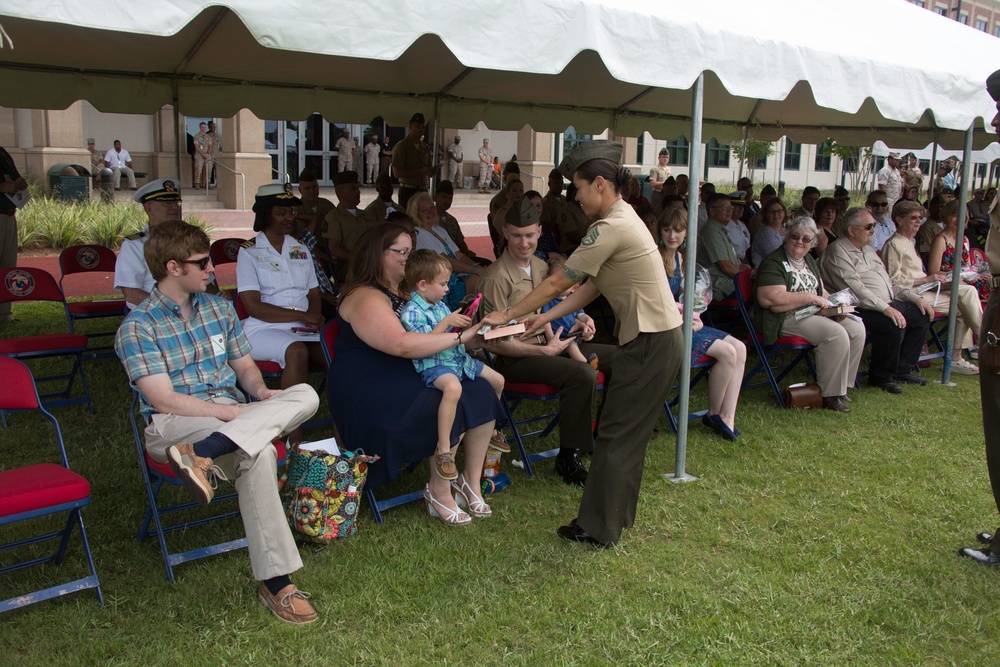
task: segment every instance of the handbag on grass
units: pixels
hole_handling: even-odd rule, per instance
[[[353,536],[357,531],[356,520],[369,465],[380,457],[365,455],[361,450],[333,454],[320,450],[302,451],[296,446],[288,451],[286,472],[279,479],[279,489],[290,526],[293,531],[311,541],[326,544],[335,539]]]
[[[799,383],[790,385],[784,391],[784,401],[787,408],[820,408],[823,404],[822,394],[820,386],[815,383]]]

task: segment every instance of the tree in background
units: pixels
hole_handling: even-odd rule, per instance
[[[868,182],[872,169],[874,156],[870,147],[860,148],[841,144],[828,139],[828,144],[823,153],[828,156],[835,156],[841,159],[843,173],[849,177],[850,185],[849,189],[854,196],[867,189],[864,185]]]
[[[749,138],[745,142],[741,141],[730,144],[731,149],[734,157],[743,163],[742,173],[753,182],[754,172],[758,165],[768,157],[774,154],[774,146],[772,142],[754,140]]]

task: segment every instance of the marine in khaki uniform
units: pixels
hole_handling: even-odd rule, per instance
[[[1000,511],[1000,208],[998,204],[1000,197],[995,197],[989,212],[991,225],[986,247],[987,258],[992,274],[992,290],[983,317],[981,334],[979,340],[980,391],[987,466],[996,508]],[[976,537],[986,548],[961,548],[958,553],[984,565],[1000,565],[1000,529],[992,533],[979,533]],[[996,103],[997,113],[990,124],[1000,139],[1000,69],[988,77],[986,84],[989,94]]]
[[[587,363],[564,356],[570,341],[541,336],[526,340],[516,339],[491,343],[489,348],[496,356],[496,368],[510,381],[548,384],[558,389],[560,408],[559,435],[560,450],[555,462],[555,471],[568,484],[582,485],[586,482],[587,472],[577,457],[577,450],[591,451],[593,447],[592,410],[597,378],[597,371]],[[484,274],[481,285],[484,313],[506,309],[518,303],[543,281],[547,274],[547,264],[534,255],[541,232],[537,213],[530,201],[522,200],[523,205],[510,210],[504,220],[503,231],[507,247]],[[588,317],[573,327],[583,331],[580,348],[584,355],[597,354],[607,384],[611,380],[616,350],[614,346],[589,343],[594,333],[593,320]]]
[[[199,124],[199,131],[194,137],[193,141],[195,152],[193,157],[194,163],[194,167],[193,188],[198,189],[206,187],[206,180],[205,167],[210,158],[211,140],[207,132],[207,123],[203,122]]]
[[[339,203],[325,218],[327,228],[324,236],[327,240],[330,253],[333,259],[336,278],[342,284],[346,279],[348,264],[357,241],[366,230],[377,222],[366,211],[358,209],[360,201],[360,185],[357,173],[352,171],[338,173],[334,178],[335,190]]]
[[[441,227],[445,229],[450,237],[464,254],[481,265],[486,266],[490,264],[489,260],[479,257],[469,249],[460,225],[457,219],[448,212],[453,201],[454,189],[452,182],[447,180],[441,182],[436,189],[434,199]]]
[[[354,145],[350,138],[350,134],[348,129],[344,128],[342,135],[335,143],[335,148],[338,152],[337,165],[337,172],[340,173],[353,170],[353,151]]]
[[[484,137],[482,147],[478,150],[479,164],[479,193],[488,193],[492,176],[493,162],[493,152],[489,145],[489,139]]]
[[[389,214],[394,211],[403,211],[402,207],[392,199],[393,195],[393,189],[391,178],[388,173],[378,175],[375,183],[378,196],[366,207],[365,211],[373,221],[377,223],[384,222]]]
[[[364,172],[365,176],[364,181],[366,185],[373,185],[378,175],[380,149],[378,143],[378,135],[371,135],[370,140],[364,147],[364,160],[365,158]]]
[[[319,186],[317,177],[307,168],[300,173],[298,180],[299,197],[302,203],[293,208],[296,223],[300,222],[308,227],[318,229],[319,236],[325,236],[327,230],[326,215],[336,207],[330,200],[319,196]]]
[[[416,113],[410,119],[407,136],[394,147],[392,153],[392,167],[393,173],[400,182],[400,186],[398,195],[400,206],[405,209],[410,197],[415,193],[428,190],[429,180],[438,167],[433,164],[430,149],[421,140],[425,127],[425,120],[422,113]]]
[[[671,170],[667,165],[669,161],[669,153],[666,148],[662,148],[658,155],[658,164],[649,170],[649,181],[652,188],[651,206],[655,211],[659,212],[662,207],[661,203],[663,195],[662,187],[667,178],[671,176]]]
[[[454,188],[462,189],[463,166],[464,154],[460,143],[461,137],[455,135],[454,141],[447,149],[449,161],[448,180],[452,183]]]
[[[558,169],[572,179],[585,212],[599,217],[561,271],[555,271],[515,305],[487,316],[483,322],[494,325],[530,314],[573,285],[584,283],[560,304],[542,315],[527,317],[529,331],[586,305],[604,293],[615,314],[619,345],[614,362],[614,378],[606,387],[605,412],[594,447],[590,472],[576,519],[556,532],[562,538],[604,547],[619,542],[621,531],[634,523],[646,447],[654,425],[684,355],[681,317],[672,296],[658,251],[644,223],[621,196],[632,175],[621,167],[622,144],[598,139],[581,146],[563,160]]]

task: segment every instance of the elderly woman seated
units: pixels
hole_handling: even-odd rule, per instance
[[[784,243],[784,226],[788,216],[786,205],[777,197],[765,201],[756,217],[760,215],[763,223],[754,233],[751,248],[751,264],[758,267],[764,258]]]
[[[440,224],[435,203],[428,193],[420,192],[410,198],[407,207],[407,214],[416,224],[416,249],[428,249],[444,256],[451,266],[453,271],[446,303],[454,310],[458,303],[466,294],[475,292],[483,270],[476,262],[460,251],[459,247]]]
[[[334,344],[334,358],[328,378],[328,391],[331,413],[345,447],[381,456],[369,471],[370,489],[378,487],[398,477],[401,467],[434,455],[436,445],[438,408],[442,393],[426,385],[410,360],[425,358],[461,344],[468,347],[481,341],[473,327],[457,332],[427,333],[407,332],[399,318],[410,294],[403,289],[406,265],[413,243],[406,227],[386,222],[366,231],[359,240],[351,261],[337,320],[341,329]],[[454,495],[461,495],[483,515],[489,514],[479,492],[483,465],[500,407],[494,389],[484,377],[461,379],[462,390],[450,434],[453,457],[460,442],[465,453],[459,492],[440,476],[432,473],[423,494],[429,514],[452,526],[469,522],[457,506]]]
[[[923,208],[919,202],[900,200],[893,206],[892,217],[898,230],[884,245],[880,255],[893,282],[911,289],[928,285],[921,298],[929,303],[938,314],[950,312],[952,291],[950,283],[951,275],[939,271],[928,274],[924,272],[922,262],[914,244],[914,239],[921,224]],[[982,307],[977,290],[973,285],[963,283],[959,286],[958,299],[958,317],[956,321],[955,342],[952,353],[952,372],[970,375],[978,374],[978,367],[962,359],[962,349],[973,345],[970,330],[977,332],[981,329]]]
[[[793,219],[787,226],[784,244],[764,259],[757,273],[754,316],[755,326],[766,344],[773,344],[779,336],[792,335],[804,338],[816,347],[816,361],[818,380],[823,399],[823,407],[840,412],[851,411],[845,404],[853,401],[847,395],[847,389],[854,384],[866,336],[865,326],[850,317],[833,318],[814,314],[799,317],[797,312],[810,306],[826,307],[830,305],[817,267],[809,252],[814,245],[820,232],[811,218],[803,216]]]

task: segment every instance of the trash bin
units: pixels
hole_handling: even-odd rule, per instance
[[[102,201],[108,203],[112,203],[114,199],[113,191],[114,193],[114,178],[113,171],[109,168],[106,167],[101,170],[99,177],[99,184],[98,184]]]
[[[89,197],[89,185],[90,171],[82,165],[61,163],[48,168],[49,183],[54,195],[57,193],[62,200],[74,200],[86,201]]]

